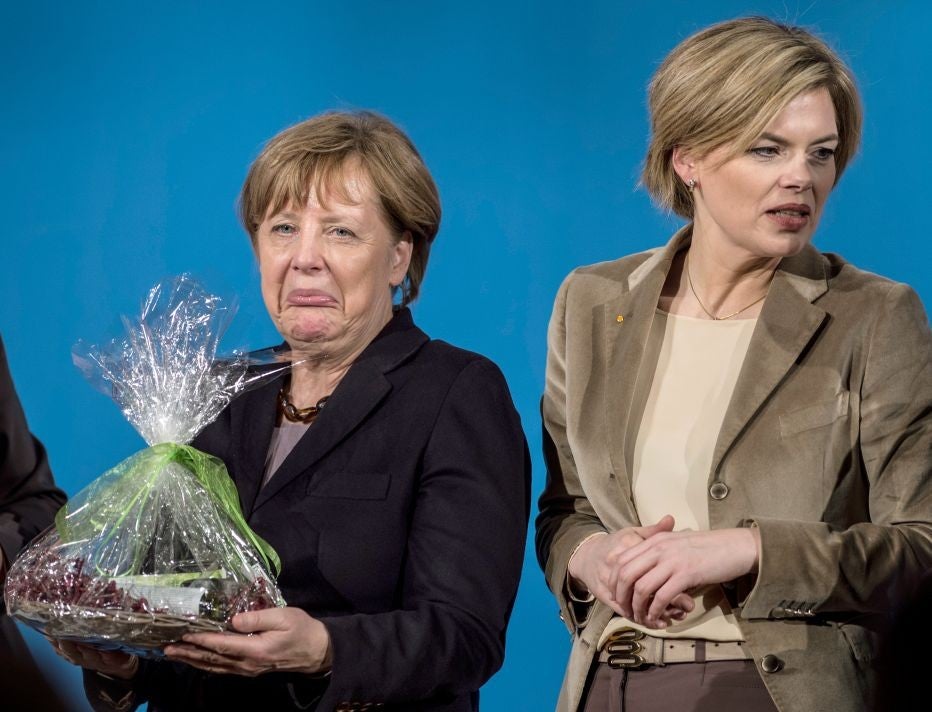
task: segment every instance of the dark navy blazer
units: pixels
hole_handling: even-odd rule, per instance
[[[279,584],[287,602],[324,621],[332,638],[333,674],[323,681],[295,674],[269,674],[254,678],[210,675],[178,664],[147,664],[137,685],[138,699],[150,699],[150,710],[199,709],[361,709],[367,703],[384,703],[384,710],[478,710],[478,689],[503,663],[506,628],[521,572],[529,507],[530,461],[520,421],[500,370],[486,358],[426,337],[403,308],[352,365],[322,412],[263,489],[261,481],[275,420],[280,378],[239,397],[196,440],[194,445],[223,459],[238,488],[243,509],[251,528],[273,545],[283,561]]]

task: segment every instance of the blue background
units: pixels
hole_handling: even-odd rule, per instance
[[[146,290],[161,277],[190,270],[215,292],[240,295],[241,308],[225,346],[256,348],[278,340],[262,308],[251,250],[235,219],[234,201],[247,167],[265,140],[284,127],[327,108],[369,108],[388,114],[409,132],[437,179],[445,216],[415,318],[433,336],[482,352],[503,366],[535,454],[534,497],[543,485],[537,406],[543,380],[546,324],[556,286],[573,266],[616,257],[665,242],[678,222],[659,213],[636,183],[647,138],[645,86],[660,60],[677,42],[709,23],[755,12],[816,29],[848,59],[860,81],[866,108],[864,147],[830,200],[816,243],[870,270],[910,283],[930,305],[928,216],[932,90],[927,36],[932,14],[928,3],[803,0],[632,3],[614,2],[327,2],[70,3],[35,1],[3,4],[0,22],[0,205],[3,264],[0,285],[0,329],[32,428],[47,445],[58,481],[70,494],[143,445],[113,404],[85,383],[70,361],[70,347],[79,337],[95,341],[115,335],[119,313],[133,313]],[[530,546],[503,669],[483,690],[483,710],[537,710],[553,708],[569,643]],[[79,701],[77,672],[53,657],[44,641],[30,634],[30,643],[49,675]]]

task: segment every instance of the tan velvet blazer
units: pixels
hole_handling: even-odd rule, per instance
[[[911,288],[854,268],[839,258],[808,247],[797,256],[783,260],[773,280],[719,435],[708,477],[711,528],[759,526],[762,546],[759,574],[726,585],[749,649],[757,662],[774,655],[779,671],[761,674],[780,712],[866,710],[873,685],[872,670],[878,639],[893,612],[932,564],[932,335],[921,303]],[[681,230],[666,247],[573,271],[559,290],[550,324],[546,386],[542,404],[547,481],[537,521],[537,553],[574,641],[557,710],[577,711],[599,636],[613,613],[602,603],[581,607],[565,598],[566,565],[573,550],[587,535],[639,524],[630,489],[634,443],[650,381],[637,376],[644,360],[649,328],[674,254],[690,240],[690,227]]]

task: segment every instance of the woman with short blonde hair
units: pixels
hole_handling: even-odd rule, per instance
[[[651,138],[641,180],[658,204],[688,219],[693,218],[693,194],[675,172],[671,159],[676,146],[688,146],[700,155],[728,145],[730,158],[753,143],[770,121],[795,97],[822,87],[828,91],[837,118],[838,142],[834,154],[836,184],[857,150],[861,134],[862,112],[857,87],[849,69],[823,41],[802,29],[778,24],[766,18],[749,18],[714,26],[682,42],[664,61],[649,85],[648,100],[651,122]]]
[[[932,561],[932,337],[921,302],[910,288],[856,268],[835,255],[821,254],[810,243],[826,201],[858,145],[862,115],[851,72],[826,44],[805,30],[760,18],[743,18],[710,27],[685,40],[664,60],[650,87],[652,137],[642,180],[659,205],[690,220],[665,247],[575,270],[560,287],[550,325],[546,386],[542,406],[548,479],[537,521],[537,553],[574,640],[558,710],[793,712],[866,709],[875,687],[872,661],[889,613],[908,597]]]

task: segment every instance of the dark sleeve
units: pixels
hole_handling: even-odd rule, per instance
[[[107,677],[87,669],[82,669],[85,694],[90,705],[94,712],[129,712],[136,709],[143,701],[139,695],[134,691],[135,681],[124,681]]]
[[[0,340],[0,548],[7,565],[12,561],[23,547],[33,538],[52,523],[55,513],[66,502],[66,496],[54,483],[44,447],[30,432],[10,374],[3,344]]]
[[[402,606],[391,612],[322,618],[332,639],[333,673],[323,706],[354,700],[396,702],[475,692],[503,663],[506,630],[521,572],[529,509],[530,463],[525,437],[501,372],[484,358],[469,363],[454,381],[440,410],[423,457],[403,573]]]

